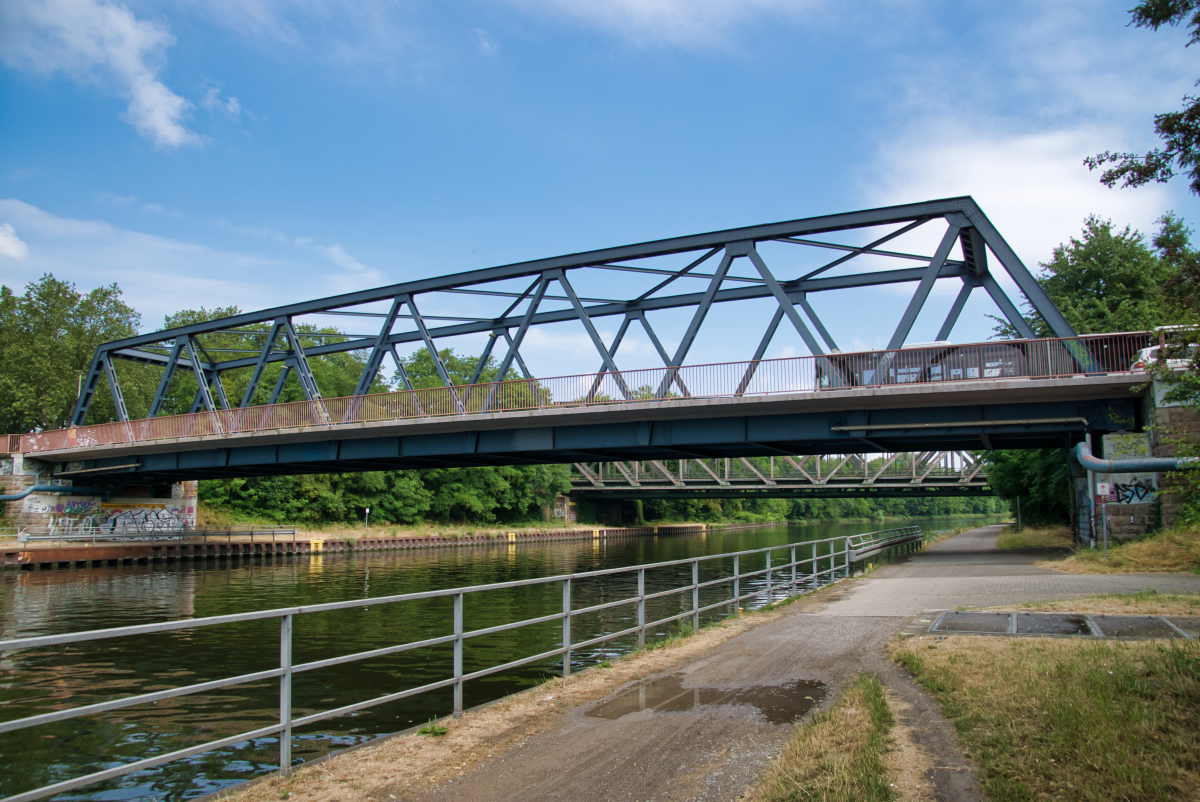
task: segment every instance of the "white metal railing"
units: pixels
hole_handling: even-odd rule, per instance
[[[249,538],[251,542],[282,539],[296,541],[297,529],[293,527],[248,526],[217,528],[212,527],[192,528],[158,528],[115,530],[109,525],[96,525],[51,526],[44,530],[21,530],[17,537],[19,543],[47,542],[61,545],[74,542],[95,544],[99,542],[135,542],[197,540],[208,542],[209,538],[223,538],[230,543],[235,538]]]
[[[781,589],[786,595],[819,587],[851,572],[856,552],[867,548],[902,550],[919,548],[924,538],[918,526],[857,536],[832,538],[694,558],[529,579],[331,603],[0,641],[0,656],[14,651],[278,618],[280,657],[278,667],[150,693],[144,693],[0,722],[0,734],[268,679],[279,679],[279,720],[269,725],[11,795],[0,802],[30,802],[228,746],[277,735],[282,769],[292,766],[292,729],[448,687],[453,689],[453,715],[463,711],[463,686],[466,682],[552,658],[561,658],[563,676],[571,674],[572,652],[635,634],[639,649],[645,645],[646,631],[689,618],[692,633],[699,631],[701,614],[724,607],[739,616],[743,600],[763,597],[769,603]],[[452,631],[440,636],[309,662],[293,662],[293,623],[297,616],[417,600],[451,597],[452,601]],[[452,645],[452,674],[442,680],[299,717],[293,716],[292,683],[296,674],[441,645]],[[464,599],[469,595],[504,589],[561,582],[563,611],[469,631],[464,620]],[[561,645],[541,653],[467,673],[463,668],[464,646],[469,639],[554,621],[562,622]],[[637,574],[636,595],[577,609],[572,606],[572,584],[582,579]],[[636,605],[636,625],[574,643],[571,637],[572,618],[627,605]],[[646,571],[690,565],[691,582],[653,593],[646,590]],[[646,621],[646,601],[683,594],[691,609],[650,622]],[[732,574],[701,582],[700,564],[732,559]],[[707,605],[700,605],[700,590],[731,584],[731,596]],[[741,572],[741,558],[765,554],[765,568]],[[760,587],[744,594],[742,582],[757,578]],[[811,557],[798,559],[797,550],[811,546]],[[783,551],[787,561],[773,564],[772,555]]]

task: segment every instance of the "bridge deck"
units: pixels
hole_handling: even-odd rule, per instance
[[[632,459],[901,451],[947,448],[1026,447],[1063,445],[1089,431],[1137,428],[1134,390],[1146,381],[1143,373],[1045,378],[988,379],[719,398],[677,398],[591,407],[570,406],[518,411],[466,413],[442,417],[325,424],[33,451],[30,455],[47,461],[82,463],[81,480],[110,469],[173,479],[278,473],[285,464],[291,472],[363,470],[444,465],[483,465]]]

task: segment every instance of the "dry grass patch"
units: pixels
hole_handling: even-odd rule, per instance
[[[801,727],[767,774],[749,792],[746,798],[752,802],[788,802],[803,800],[830,802],[889,801],[897,798],[887,759],[892,744],[890,733],[895,722],[882,685],[875,676],[862,675],[846,690],[832,707]]]
[[[555,725],[562,714],[578,706],[602,699],[625,685],[671,669],[756,626],[778,619],[782,612],[763,612],[723,621],[702,629],[697,636],[677,639],[611,662],[610,667],[594,667],[563,679],[555,679],[475,711],[467,711],[460,719],[444,718],[435,723],[448,731],[436,738],[409,731],[310,765],[298,767],[289,777],[277,776],[233,790],[226,798],[242,802],[276,802],[283,797],[294,802],[364,802],[368,800],[413,799],[430,788],[471,769]]]
[[[1115,545],[1110,542],[1107,558],[1100,548],[1079,550],[1072,556],[1063,560],[1039,562],[1038,566],[1069,573],[1137,573],[1160,572],[1200,572],[1200,527],[1179,527],[1133,542]]]
[[[1154,615],[1177,616],[1200,616],[1200,594],[1170,594],[1149,589],[1133,593],[1123,594],[1099,594],[1076,599],[1027,602],[1017,606],[1009,605],[974,609],[1004,612],[1068,612],[1095,615]]]
[[[919,682],[935,695],[980,769],[980,781],[990,802],[1043,799],[1158,801],[1200,799],[1200,642],[1109,641],[956,636],[944,638],[915,638],[890,646],[895,660],[911,670]]]
[[[1057,527],[1035,528],[1025,527],[1018,532],[1014,524],[1002,531],[998,539],[997,548],[1002,549],[1047,548],[1070,548],[1074,545],[1071,528],[1063,526]]]

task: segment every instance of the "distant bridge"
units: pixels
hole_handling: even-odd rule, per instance
[[[611,499],[755,498],[788,497],[961,497],[994,495],[987,482],[986,464],[968,451],[933,451],[909,454],[849,454],[827,459],[819,456],[783,456],[754,461],[743,457],[707,460],[691,459],[574,464],[571,477],[574,495],[592,500]]]
[[[1146,378],[1128,370],[1147,334],[1078,337],[973,200],[963,197],[676,238],[426,279],[189,325],[105,344],[97,350],[68,429],[9,437],[9,449],[68,466],[62,474],[94,481],[173,481],[196,478],[473,465],[606,462],[1037,447],[1073,444],[1087,434],[1140,428],[1141,400],[1132,393]],[[808,300],[811,294],[899,283],[916,285],[885,350],[843,354]],[[748,305],[745,325],[764,326],[758,346],[747,361],[721,364],[687,363],[696,336],[714,304],[773,301],[773,315]],[[598,353],[597,373],[535,379],[520,350],[531,328],[568,323],[580,326]],[[965,345],[946,343],[967,300],[976,288],[987,293],[1021,340]],[[454,385],[438,354],[438,341],[467,334],[487,334],[479,369],[468,385]],[[933,345],[905,347],[911,328],[938,280],[960,287]],[[357,353],[364,365],[352,397],[326,398],[311,367],[315,359]],[[146,419],[130,420],[121,388],[121,366],[133,362],[162,370]],[[615,358],[633,323],[642,327],[663,361],[662,368],[620,371]],[[395,349],[406,343],[425,347],[444,386],[414,390]],[[1005,272],[1056,337],[1039,340],[994,277]],[[813,355],[775,360],[762,359],[785,318]],[[649,316],[671,309],[691,311],[674,351],[666,350]],[[190,415],[160,416],[165,400],[184,374],[197,380]],[[940,231],[935,253],[923,254],[883,247],[926,225]],[[305,334],[297,325],[327,326],[332,319],[380,326],[374,334]],[[93,398],[106,387],[119,421],[85,426]],[[398,392],[369,393],[386,357],[395,362],[402,387]],[[500,377],[516,371],[516,381],[480,383],[482,367],[496,352]],[[594,325],[604,316],[621,320],[614,339],[606,345]],[[288,383],[298,384],[306,401],[277,404]],[[869,232],[865,245],[837,240],[860,229]],[[229,381],[242,388],[240,400],[230,400]]]

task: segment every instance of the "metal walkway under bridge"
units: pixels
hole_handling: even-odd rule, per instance
[[[1141,400],[1132,393],[1146,378],[1128,369],[1150,336],[1142,333],[1078,337],[972,198],[961,197],[675,238],[425,279],[174,328],[106,344],[97,349],[68,429],[10,436],[7,450],[66,465],[61,476],[96,482],[505,464],[607,462],[1069,446],[1089,433],[1138,429]],[[811,303],[822,293],[908,283],[915,288],[883,350],[843,353]],[[596,348],[597,372],[537,379],[520,351],[532,330],[556,337],[572,325]],[[759,345],[740,362],[704,365],[691,350],[712,309],[738,312],[737,327],[754,329]],[[987,294],[1018,336],[1011,341],[958,345],[948,342],[965,304],[976,289]],[[486,338],[481,365],[495,355],[503,382],[487,383],[479,370],[468,383],[455,385],[437,350],[467,334]],[[958,291],[933,345],[905,347],[913,325],[937,282],[950,282]],[[318,384],[317,362],[357,357],[362,372],[350,397],[329,398]],[[642,328],[664,366],[621,371],[619,348],[634,324]],[[413,390],[396,348],[425,348],[444,386]],[[138,365],[158,371],[157,393],[131,416],[121,384]],[[785,359],[763,359],[781,325],[794,330],[811,355]],[[996,278],[1006,275],[1054,337],[1039,340]],[[190,414],[161,415],[166,400],[180,393],[186,376],[194,393]],[[115,422],[87,425],[89,411],[100,393],[109,396]],[[377,378],[386,357],[396,362],[400,389],[384,388]],[[933,254],[904,238],[917,229],[934,234]],[[305,401],[278,404],[283,388],[298,386]],[[616,336],[606,343],[595,326],[601,318],[616,324]],[[352,326],[351,333],[325,334],[335,322]]]
[[[985,462],[967,451],[934,451],[908,454],[854,454],[827,456],[774,456],[766,458],[747,458],[656,460],[624,462],[574,463],[571,477],[574,496],[591,500],[630,499],[817,497],[902,497],[991,496]]]

